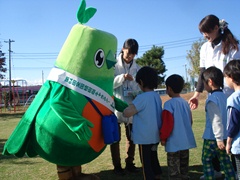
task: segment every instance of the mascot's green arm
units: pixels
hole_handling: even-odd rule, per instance
[[[128,107],[128,104],[120,99],[114,96],[115,108],[117,111],[122,112],[123,112],[124,109]]]
[[[69,91],[67,91],[68,89],[59,84],[57,84],[53,89],[50,96],[50,105],[52,109],[55,113],[66,125],[71,131],[75,133],[80,140],[88,140],[91,138],[92,134],[90,128],[93,127],[93,124],[82,116],[79,114],[82,112],[78,112],[73,105],[71,101],[69,101],[69,97],[68,95]]]

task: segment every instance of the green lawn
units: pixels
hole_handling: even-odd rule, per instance
[[[4,156],[0,154],[0,179],[5,180],[36,180],[40,179],[49,180],[57,180],[56,167],[54,164],[50,163],[39,157],[33,158],[23,157],[25,158],[17,158],[13,156]],[[190,178],[194,180],[198,179],[202,174],[201,152],[202,144],[202,135],[205,122],[204,121],[204,102],[201,102],[199,108],[193,111],[193,128],[195,136],[197,143],[197,148],[190,150],[190,163],[189,172]],[[142,172],[135,174],[131,174],[127,173],[126,175],[121,177],[117,176],[113,173],[113,167],[111,161],[111,157],[109,147],[107,147],[105,151],[96,159],[89,163],[83,166],[83,172],[88,173],[94,173],[98,175],[102,180],[142,180]],[[0,152],[2,151],[4,144],[11,133],[20,119],[22,115],[0,115]],[[158,152],[160,163],[163,169],[163,179],[167,179],[167,173],[166,154],[163,147],[160,145],[158,149]],[[123,135],[121,143],[121,147],[122,163],[125,167],[124,161],[125,153],[125,138]],[[139,156],[139,152],[137,148],[135,159],[136,167],[141,167]],[[124,135],[124,132],[121,133]]]

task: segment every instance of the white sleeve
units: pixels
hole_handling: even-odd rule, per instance
[[[206,56],[205,58],[206,54],[206,44],[204,43],[200,49],[200,61],[199,66],[200,68],[205,67],[205,62]]]
[[[240,49],[237,51],[236,50],[232,52],[232,58],[230,59],[238,59],[239,61],[240,57]],[[240,46],[238,46],[239,48],[240,48]]]
[[[215,135],[216,141],[223,141],[223,127],[221,113],[219,107],[214,103],[210,101],[210,102],[207,103],[207,111],[210,119],[212,123],[213,134]]]
[[[115,89],[122,85],[125,79],[124,78],[124,74],[120,74],[120,75],[115,76],[113,84],[113,88]]]

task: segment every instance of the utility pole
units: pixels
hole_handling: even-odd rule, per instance
[[[12,52],[11,47],[11,43],[16,41],[9,39],[9,41],[4,41],[4,42],[9,44],[9,51],[8,49],[9,53],[9,93],[11,93],[11,88],[12,90],[11,85],[11,54]]]
[[[186,78],[186,84],[188,82],[187,71],[187,64],[185,64],[185,68]]]
[[[44,73],[42,69],[42,84],[44,84]]]

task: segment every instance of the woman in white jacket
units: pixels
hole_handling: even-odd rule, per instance
[[[121,51],[118,56],[116,65],[115,66],[114,91],[114,95],[118,98],[127,102],[127,103],[131,103],[135,96],[141,91],[138,85],[135,81],[135,77],[137,72],[140,68],[136,63],[134,59],[135,56],[138,52],[138,42],[134,39],[127,39],[124,43]],[[137,172],[138,170],[133,163],[134,159],[135,151],[135,146],[131,138],[132,122],[132,118],[126,118],[121,115],[123,114],[115,110],[115,113],[118,119],[119,127],[119,132],[121,133],[121,123],[123,123],[125,127],[127,140],[127,156],[125,160],[126,164],[126,169],[130,172]],[[124,171],[121,165],[120,151],[119,142],[116,142],[110,146],[112,160],[114,168],[114,172],[119,175],[124,175]]]

